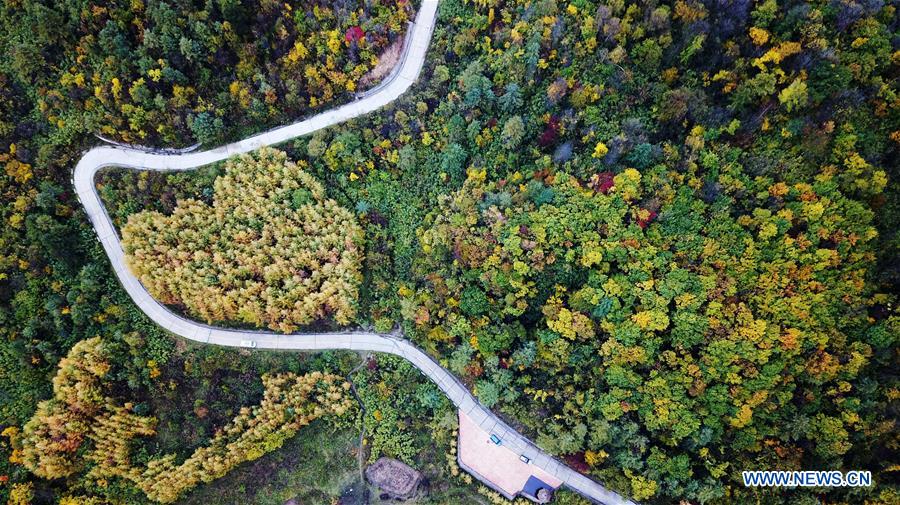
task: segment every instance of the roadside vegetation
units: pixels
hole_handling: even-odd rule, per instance
[[[118,285],[70,189],[71,168],[84,149],[99,142],[94,134],[122,142],[165,147],[180,147],[241,137],[352,99],[360,81],[378,64],[379,55],[404,37],[408,21],[415,15],[416,2],[258,2],[249,0],[212,2],[77,2],[28,0],[0,5],[0,49],[7,57],[0,61],[0,369],[0,431],[20,432],[42,401],[54,397],[52,381],[58,364],[77,343],[100,335],[114,350],[110,364],[128,369],[127,376],[116,383],[116,397],[158,418],[156,444],[147,449],[153,456],[197,448],[243,406],[261,400],[261,374],[278,371],[295,358],[260,357],[250,365],[240,364],[212,349],[192,349],[193,357],[183,360],[174,340],[143,317]],[[71,494],[69,503],[92,503],[76,485],[70,490],[66,481],[37,481],[13,455],[9,436],[0,438],[0,501],[53,503]],[[113,480],[102,493],[114,499],[122,488]],[[174,372],[182,363],[205,363],[202,368]],[[194,401],[208,401],[200,411],[204,415],[194,415]]]
[[[30,1],[6,3],[2,9],[0,47],[7,57],[2,65],[4,87],[27,96],[34,105],[32,128],[38,131],[48,127],[57,130],[49,141],[34,147],[43,152],[64,146],[81,135],[95,133],[128,143],[173,147],[216,142],[250,131],[256,132],[260,125],[277,125],[352,97],[360,80],[377,65],[379,55],[405,34],[407,22],[415,15],[413,1],[328,2],[309,0],[294,2],[257,1],[169,2],[139,0],[127,3]],[[15,106],[25,109],[29,101]]]
[[[883,484],[867,490],[832,490],[835,499],[892,501],[890,456],[897,319],[892,307],[896,272],[896,194],[888,172],[897,166],[896,56],[888,40],[897,27],[893,7],[865,9],[843,4],[780,5],[770,1],[717,8],[683,1],[673,6],[542,2],[468,4],[444,1],[440,24],[422,84],[390,110],[293,142],[292,158],[304,161],[343,206],[355,209],[366,232],[366,276],[360,304],[360,322],[385,332],[398,324],[470,386],[481,401],[508,417],[544,447],[625,494],[643,501],[751,499],[739,481],[742,468],[871,468]],[[753,490],[777,501],[788,494]],[[796,490],[790,500],[812,497]]]
[[[116,379],[121,379],[126,370],[114,368],[112,361],[115,343],[109,343],[99,336],[77,343],[60,363],[58,374],[53,378],[54,397],[39,404],[35,413],[20,432],[14,428],[3,431],[13,449],[11,459],[21,463],[37,476],[50,480],[79,476],[84,487],[104,489],[112,479],[121,479],[143,492],[149,499],[161,503],[171,503],[202,482],[210,482],[225,475],[237,466],[278,449],[304,427],[318,418],[351,416],[355,402],[350,393],[350,383],[336,375],[313,371],[301,375],[291,372],[262,375],[262,398],[256,406],[243,406],[235,416],[216,430],[215,434],[181,462],[177,453],[151,457],[133,452],[138,438],[155,436],[157,420],[145,405],[138,405],[129,398],[115,398]],[[209,411],[200,406],[195,412],[199,418]]]
[[[386,332],[398,326],[469,385],[481,401],[575,468],[644,503],[817,503],[897,503],[897,359],[898,203],[896,186],[900,135],[898,17],[893,3],[852,1],[594,2],[443,0],[428,62],[416,87],[384,110],[278,147],[362,227],[361,283],[351,323]],[[0,422],[21,429],[41,401],[54,396],[50,380],[60,359],[78,342],[97,335],[119,344],[112,360],[130,370],[119,398],[139,398],[158,419],[156,441],[142,446],[147,459],[174,451],[185,459],[244,406],[262,399],[262,373],[322,371],[344,375],[359,363],[337,352],[301,358],[190,347],[182,350],[138,313],[122,292],[67,187],[70,164],[86,140],[41,111],[38,89],[8,62],[0,64],[3,152],[0,272]],[[452,439],[452,407],[407,364],[378,355],[356,375],[371,458],[384,454],[419,465]],[[187,174],[149,174],[113,169],[100,176],[101,193],[120,229],[143,212],[169,219],[187,198],[211,206],[224,164]],[[872,488],[749,490],[739,480],[744,469],[871,470]],[[0,462],[0,498],[31,483],[37,496],[63,496],[66,486],[33,479],[21,464]],[[210,140],[269,125],[267,117],[236,110]],[[124,480],[112,480],[107,488],[86,490],[97,497],[144,496]],[[197,496],[239,496],[226,477],[196,490]],[[186,132],[194,111],[180,120],[157,115],[164,132]],[[147,133],[165,143],[201,138]],[[328,432],[351,438],[345,426]]]
[[[255,503],[282,503],[290,498],[327,502],[337,498],[360,504],[379,493],[361,477],[365,464],[387,454],[419,468],[428,477],[423,503],[449,503],[459,496],[476,496],[444,458],[454,440],[456,411],[439,390],[404,360],[384,355],[366,355],[363,361],[353,353],[322,353],[306,359],[300,354],[261,355],[222,350],[179,350],[168,366],[152,367],[148,386],[135,389],[126,384],[135,381],[133,363],[114,363],[113,357],[129,353],[123,345],[141,346],[140,337],[134,334],[126,341],[97,337],[78,342],[61,362],[53,379],[54,397],[39,404],[35,413],[22,429],[8,427],[2,434],[11,451],[10,461],[47,480],[11,487],[34,497],[58,495],[78,503],[201,503],[247,499]],[[395,400],[398,396],[412,399],[399,405]]]

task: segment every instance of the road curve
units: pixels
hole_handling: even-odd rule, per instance
[[[269,332],[217,328],[186,319],[172,312],[155,300],[126,266],[124,251],[111,219],[102,203],[94,183],[96,173],[104,167],[124,167],[139,170],[168,171],[183,171],[197,168],[266,146],[280,143],[379,109],[397,98],[412,86],[422,69],[436,19],[438,0],[422,0],[415,22],[410,25],[406,41],[408,47],[397,71],[373,93],[347,104],[295,123],[259,134],[240,141],[207,151],[178,154],[162,154],[121,147],[97,147],[86,152],[76,166],[73,176],[73,185],[121,284],[137,306],[155,323],[176,335],[202,343],[239,347],[241,340],[254,340],[261,349],[308,351],[341,349],[390,353],[408,360],[439,387],[459,409],[476,421],[485,431],[497,434],[510,449],[528,456],[535,465],[560,478],[566,486],[595,502],[612,505],[633,503],[554,459],[518,433],[479,403],[457,378],[408,341],[395,334],[379,334],[360,331],[287,335]]]

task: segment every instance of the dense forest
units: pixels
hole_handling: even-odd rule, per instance
[[[679,1],[442,0],[426,66],[416,86],[384,110],[279,147],[302,173],[290,184],[316,188],[361,227],[360,274],[350,323],[388,332],[397,326],[470,386],[480,400],[551,452],[627,496],[648,503],[895,503],[900,499],[897,480],[898,256],[900,113],[900,22],[895,2],[841,0]],[[117,285],[68,184],[72,166],[94,132],[123,141],[179,147],[199,142],[207,146],[305,115],[312,109],[346,99],[402,34],[415,6],[404,2],[206,2],[62,3],[19,1],[0,6],[0,45],[9,57],[0,63],[0,213],[0,421],[5,429],[0,464],[0,497],[31,494],[42,504],[75,493],[116,501],[146,499],[135,480],[111,477],[106,488],[88,483],[92,462],[67,482],[36,479],[24,452],[28,420],[55,405],[57,366],[77,343],[102,335],[117,382],[100,415],[158,416],[157,435],[135,437],[141,464],[177,450],[181,462],[213,441],[215,431],[264,398],[263,374],[350,373],[353,357],[331,354],[301,360],[183,346],[145,320]],[[453,429],[448,401],[404,365],[379,355],[358,371],[359,411],[372,451],[416,463],[423,457],[420,431],[433,431],[442,451]],[[111,169],[99,178],[100,191],[121,230],[149,215],[171,226],[188,206],[200,215],[212,207],[229,169],[218,166],[176,176]],[[743,469],[870,469],[875,484],[869,488],[748,489],[739,480]],[[291,330],[310,321],[283,316],[255,324]],[[179,390],[217,401],[184,408]],[[218,394],[211,378],[225,377],[234,390]],[[135,401],[130,412],[109,410]],[[272,202],[291,210],[291,198]]]
[[[155,459],[168,458],[156,470],[189,463],[193,453],[212,446],[218,432],[231,422],[240,421],[241,409],[262,405],[267,388],[262,376],[318,373],[347,375],[360,361],[351,354],[322,353],[316,356],[246,353],[183,345],[148,321],[121,290],[73,194],[70,181],[72,167],[83,149],[99,142],[94,134],[122,142],[178,148],[257,132],[351,99],[354,93],[377,84],[391,66],[417,2],[224,1],[68,2],[25,0],[0,4],[0,47],[6,56],[0,66],[0,293],[0,503],[127,504],[152,503],[131,473],[104,477],[96,467],[127,462],[142,468]],[[375,361],[352,376],[369,415],[354,407],[355,414],[323,417],[302,428],[303,438],[282,431],[285,448],[244,438],[242,444],[268,454],[229,470],[236,480],[201,478],[195,491],[179,480],[183,503],[282,503],[293,496],[310,503],[327,503],[351,489],[361,489],[356,462],[361,425],[374,423],[370,412],[381,411],[403,425],[380,433],[372,455],[400,453],[428,475],[436,504],[472,495],[471,489],[451,478],[442,459],[432,462],[434,442],[449,452],[452,412],[439,398],[438,390],[414,371]],[[79,401],[58,377],[72,377],[70,354],[83,362],[88,348],[102,349],[110,369],[95,368],[79,376],[89,382],[91,415],[66,403]],[[63,449],[57,459],[67,477],[48,480],[38,465],[40,457],[55,458],[50,448]],[[130,459],[99,460],[88,457],[110,449]],[[397,405],[392,397],[417,394],[430,400]],[[65,438],[45,439],[39,433],[44,428],[62,428]],[[126,445],[116,443],[129,429],[135,436]]]
[[[284,152],[267,148],[225,162],[224,174],[215,180],[212,206],[193,199],[182,200],[170,215],[149,211],[131,215],[122,230],[122,240],[128,266],[156,299],[166,304],[183,306],[192,314],[210,323],[234,322],[266,327],[288,333],[315,321],[330,318],[341,324],[349,324],[354,318],[360,280],[363,233],[353,214],[325,196],[324,188],[314,178],[286,159]]]
[[[0,48],[7,57],[3,65],[3,87],[29,101],[11,106],[41,122],[23,124],[4,117],[4,129],[16,129],[24,138],[52,127],[51,139],[37,148],[38,152],[75,141],[82,134],[97,134],[130,143],[179,146],[219,141],[240,131],[256,131],[260,124],[278,124],[338,99],[347,99],[378,63],[378,56],[393,43],[400,42],[412,12],[409,1],[292,2],[223,0],[206,2],[164,1],[95,2],[74,0],[65,2],[29,1],[6,2],[2,8]]]

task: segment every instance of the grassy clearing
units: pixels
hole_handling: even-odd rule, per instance
[[[290,440],[279,450],[266,455],[255,461],[241,466],[224,477],[197,489],[178,502],[182,504],[237,504],[280,505],[292,498],[303,504],[327,504],[341,495],[343,490],[353,484],[359,478],[355,455],[358,433],[352,429],[335,431],[326,421],[316,421],[303,429],[302,433]]]

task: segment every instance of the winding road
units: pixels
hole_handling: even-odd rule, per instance
[[[422,69],[436,20],[438,0],[422,0],[416,19],[410,26],[406,39],[407,47],[397,70],[373,92],[355,101],[290,125],[271,130],[212,150],[179,154],[163,154],[122,147],[103,146],[88,150],[78,162],[73,175],[73,185],[121,284],[137,306],[154,322],[174,334],[201,343],[239,347],[242,340],[254,340],[260,349],[307,351],[340,349],[389,353],[407,359],[440,388],[459,409],[473,419],[484,431],[499,435],[506,447],[528,457],[534,465],[556,476],[568,487],[595,502],[612,505],[633,503],[551,457],[480,404],[459,380],[422,351],[398,334],[380,334],[360,331],[329,333],[286,334],[218,328],[186,319],[172,312],[155,300],[126,266],[124,251],[111,219],[101,201],[94,182],[96,173],[104,167],[123,167],[139,170],[168,171],[186,171],[221,161],[232,156],[293,139],[379,109],[397,98],[412,86]]]

